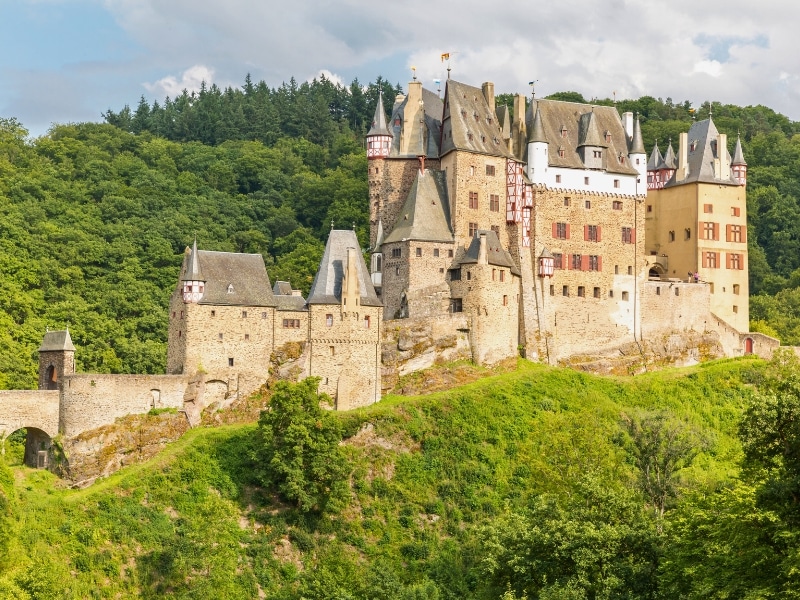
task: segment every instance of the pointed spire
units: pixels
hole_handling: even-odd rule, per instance
[[[733,161],[731,163],[732,166],[737,165],[747,165],[744,159],[742,149],[740,137],[741,136],[737,135],[737,140],[734,155]]]
[[[375,246],[372,252],[380,252],[380,249],[383,243],[384,235],[383,227],[381,218],[378,220],[377,230]]]
[[[600,132],[594,111],[580,116],[579,142],[578,146],[608,147],[608,145]]]
[[[196,237],[195,236],[190,256],[188,268],[184,276],[183,281],[206,281],[204,280],[200,266]]]
[[[659,168],[664,168],[673,170],[677,169],[677,159],[670,140],[669,143],[668,148],[662,160],[662,162],[659,166]]]
[[[631,139],[629,154],[645,154],[647,150],[645,150],[641,133],[640,121],[637,115],[634,122],[632,138]]]
[[[647,170],[650,171],[657,170],[662,162],[663,162],[663,158],[659,150],[657,140],[656,140],[650,157],[647,164]]]
[[[379,135],[393,136],[388,127],[386,115],[384,109],[382,94],[382,90],[379,90],[379,96],[374,115],[371,128],[366,136]]]
[[[533,122],[529,133],[527,143],[543,142],[547,143],[543,127],[543,120],[538,105],[537,106]]]

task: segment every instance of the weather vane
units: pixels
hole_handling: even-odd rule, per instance
[[[529,81],[528,85],[531,87],[532,91],[532,99],[535,99],[535,85],[537,81],[538,83],[538,79],[530,81]]]

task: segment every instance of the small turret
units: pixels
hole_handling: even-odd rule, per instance
[[[388,128],[386,116],[384,109],[382,95],[382,90],[380,90],[372,125],[366,137],[367,145],[367,156],[369,160],[388,157],[390,152],[391,142],[393,136]]]
[[[541,113],[537,104],[534,117],[527,140],[527,160],[528,178],[535,183],[544,183],[549,163],[548,152],[548,145],[544,131]]]
[[[195,238],[189,259],[189,263],[185,273],[182,279],[183,287],[183,301],[186,303],[195,303],[200,301],[203,297],[206,279],[202,275],[197,247],[196,238]]]
[[[47,331],[39,349],[39,389],[48,390],[57,390],[59,382],[64,376],[73,374],[75,370],[74,361],[75,348],[68,330],[60,331]]]
[[[741,144],[740,136],[737,135],[737,140],[733,159],[731,163],[731,169],[734,178],[737,183],[742,186],[746,186],[747,174],[747,164],[744,159]]]
[[[633,123],[633,130],[629,142],[629,147],[628,154],[630,163],[639,173],[640,177],[646,174],[647,168],[646,153],[641,133],[640,119],[637,116]]]
[[[647,164],[647,184],[648,190],[663,188],[663,183],[659,178],[659,167],[663,164],[664,159],[659,150],[657,141],[656,139],[654,146]]]

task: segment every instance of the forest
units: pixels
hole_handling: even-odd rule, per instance
[[[36,384],[36,350],[46,328],[69,328],[77,348],[77,370],[122,373],[156,373],[164,370],[167,322],[166,308],[186,246],[196,237],[200,248],[263,253],[271,280],[284,279],[305,292],[310,287],[330,227],[355,228],[366,251],[368,236],[366,165],[363,141],[381,89],[388,108],[402,88],[379,78],[364,86],[356,79],[347,87],[322,78],[298,84],[294,79],[274,89],[247,76],[241,88],[202,87],[201,91],[150,103],[142,97],[137,106],[105,111],[103,123],[55,124],[46,135],[30,140],[24,125],[12,117],[0,119],[0,276],[5,283],[0,293],[0,388],[31,388]],[[800,125],[764,106],[741,107],[710,102],[693,110],[688,103],[646,97],[616,102],[620,111],[632,110],[640,116],[648,150],[657,139],[662,150],[693,122],[712,113],[717,126],[732,139],[740,133],[748,166],[748,207],[752,329],[780,337],[784,344],[800,344]],[[582,102],[580,93],[562,92],[552,97]],[[499,94],[498,102],[513,103],[510,94]],[[612,103],[607,99],[590,99],[594,104]]]

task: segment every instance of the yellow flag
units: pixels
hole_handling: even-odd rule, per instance
[[[449,60],[450,56],[450,54],[448,53],[444,53],[442,54],[441,55],[441,61],[444,62],[445,60]]]

